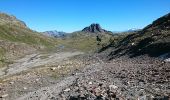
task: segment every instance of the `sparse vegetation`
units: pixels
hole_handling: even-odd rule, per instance
[[[98,44],[97,46],[98,42],[96,39],[96,35],[93,35],[93,33],[75,32],[77,33],[72,33],[71,36],[67,37],[68,38],[58,40],[59,44],[61,44],[65,46],[65,47],[69,47],[70,48],[79,50],[85,52],[92,52],[97,51],[97,50],[105,45],[107,45],[107,43],[108,43],[111,36],[112,35],[106,35],[108,34],[101,35],[101,39],[102,39],[99,46]]]

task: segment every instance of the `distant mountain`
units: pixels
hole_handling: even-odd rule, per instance
[[[141,29],[133,28],[130,29],[126,31],[123,32],[136,32],[141,31]]]
[[[96,33],[101,33],[108,32],[106,30],[102,29],[100,25],[98,24],[92,24],[89,26],[84,28],[82,31],[83,32]]]
[[[129,33],[141,31],[143,29],[132,28],[124,31],[112,31],[113,34],[122,33]]]
[[[44,35],[57,38],[61,38],[65,37],[67,33],[66,32],[62,32],[54,30],[55,31],[47,31],[43,32]]]

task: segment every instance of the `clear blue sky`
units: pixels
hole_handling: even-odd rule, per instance
[[[98,23],[104,28],[111,31],[123,31],[132,28],[142,28],[149,24],[154,20],[165,14],[169,13],[170,11],[170,0],[0,0],[0,11],[3,12],[14,15],[18,18],[26,22],[27,26],[28,26],[34,30],[39,31],[56,30],[70,32],[80,30],[86,26],[90,25],[92,23]]]

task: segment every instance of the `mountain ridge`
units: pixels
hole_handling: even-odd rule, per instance
[[[126,55],[129,55],[130,57],[134,57],[147,54],[148,55],[152,57],[157,57],[164,54],[169,53],[170,53],[170,13],[167,14],[161,17],[154,21],[153,22],[153,23],[147,26],[143,29],[137,32],[132,33],[128,34],[124,34],[123,36],[118,36],[118,40],[114,40],[114,41],[105,47],[101,49],[101,51],[106,50],[106,51],[111,47],[115,48],[113,49],[112,49],[109,55],[111,59],[115,57]]]

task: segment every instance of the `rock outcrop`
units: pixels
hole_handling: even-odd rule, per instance
[[[84,28],[82,31],[85,32],[98,33],[103,33],[107,31],[103,29],[102,29],[100,25],[98,24],[92,24],[89,26]]]

